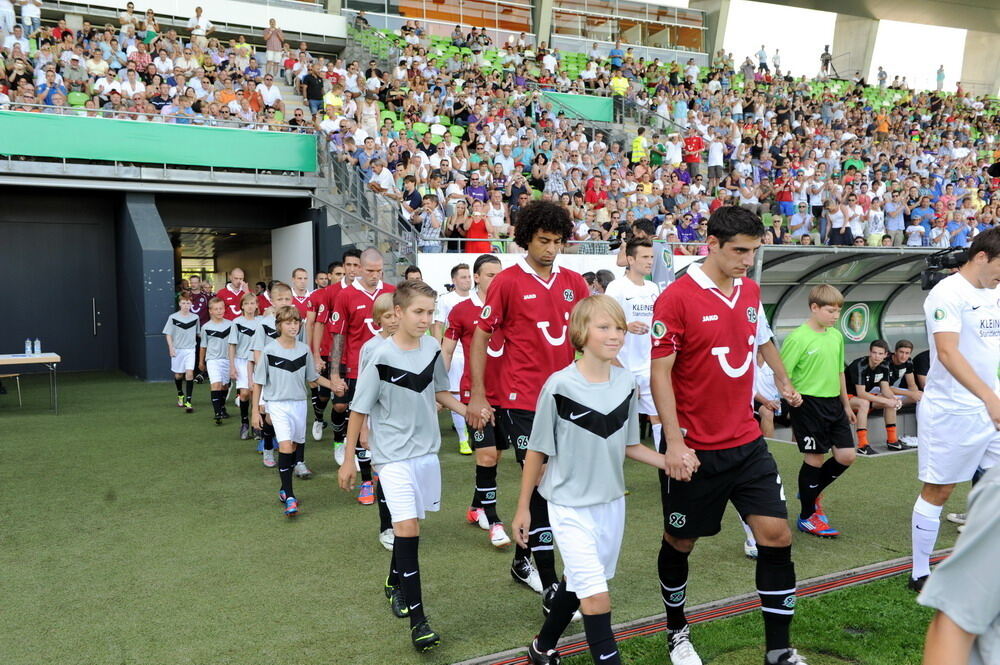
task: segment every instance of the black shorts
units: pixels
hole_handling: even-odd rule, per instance
[[[743,519],[755,515],[787,519],[785,497],[777,466],[762,437],[738,447],[712,451],[695,450],[701,465],[689,482],[672,480],[663,470],[659,472],[665,532],[677,538],[696,538],[716,535],[720,530],[727,503],[731,501]]]
[[[790,423],[788,412],[788,405],[782,400],[782,405],[780,413],[774,414],[774,424],[779,425],[788,426]],[[761,419],[759,413],[760,410],[763,404],[755,399],[753,403],[753,416],[759,423]]]
[[[469,435],[469,440],[473,449],[489,448],[493,447],[499,450],[505,450],[509,448],[509,443],[503,434],[501,413],[499,409],[495,407],[495,424],[486,423],[481,431],[473,429],[467,426],[467,430]]]
[[[521,409],[499,409],[496,415],[501,431],[507,442],[507,447],[514,449],[517,462],[522,466],[525,457],[535,414],[534,412]]]
[[[347,390],[343,396],[337,396],[336,394],[332,394],[331,401],[332,404],[349,404],[354,395],[354,385],[357,379],[343,378],[347,384]],[[344,378],[346,373],[346,366],[341,365],[339,375]]]
[[[855,444],[850,423],[839,397],[818,397],[803,395],[803,402],[798,408],[789,408],[793,432],[800,452],[805,453],[825,454],[832,448],[853,448]]]

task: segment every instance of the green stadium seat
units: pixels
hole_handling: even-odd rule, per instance
[[[413,131],[415,134],[422,135],[427,132],[429,128],[427,124],[421,122],[415,122],[412,126]]]
[[[90,96],[82,92],[70,92],[67,96],[67,101],[70,106],[84,106],[88,100],[89,102]]]

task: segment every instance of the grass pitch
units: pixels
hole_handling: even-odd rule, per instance
[[[18,409],[15,394],[0,397],[0,445],[6,454],[0,480],[8,498],[1,509],[0,568],[5,571],[4,602],[0,611],[0,653],[5,664],[262,664],[363,663],[368,664],[449,663],[526,644],[541,624],[539,597],[510,581],[510,555],[491,548],[486,532],[463,522],[472,491],[475,463],[459,454],[449,418],[442,450],[443,510],[424,522],[420,551],[425,604],[444,644],[429,655],[418,656],[409,644],[407,622],[393,618],[381,591],[390,555],[377,543],[377,513],[337,489],[330,442],[308,443],[306,458],[317,477],[295,483],[303,514],[294,522],[283,518],[276,499],[277,473],[262,467],[253,443],[238,440],[238,417],[219,428],[212,423],[207,385],[196,386],[194,415],[176,408],[173,384],[144,384],[117,374],[64,375],[60,381],[61,414],[49,413],[44,376],[23,377],[25,408]],[[823,502],[843,537],[830,542],[796,534],[794,555],[800,579],[903,556],[909,553],[910,510],[917,490],[914,453],[859,459]],[[628,522],[617,576],[611,586],[616,623],[661,613],[655,564],[662,526],[656,471],[627,461]],[[733,513],[719,536],[701,542],[693,555],[689,597],[691,605],[753,590],[754,567],[742,556],[742,531]],[[501,517],[512,519],[519,473],[512,455],[502,461],[499,479]],[[719,638],[718,654],[760,643],[753,615],[724,624],[745,627]],[[801,457],[792,445],[772,444],[795,510],[794,489]],[[823,601],[804,601],[796,626],[806,623]],[[874,612],[887,617],[899,602],[885,595]],[[943,523],[938,547],[953,545],[955,528]],[[966,501],[962,487],[947,509],[962,511]]]

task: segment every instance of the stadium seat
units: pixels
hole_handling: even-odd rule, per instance
[[[67,96],[67,103],[71,106],[84,106],[86,102],[90,100],[90,96],[82,92],[70,92]]]

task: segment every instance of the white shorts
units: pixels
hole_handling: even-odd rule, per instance
[[[464,359],[464,355],[457,349],[452,358],[451,364],[448,372],[449,382],[449,390],[457,395],[460,391],[460,386],[465,364]]]
[[[426,512],[435,512],[440,509],[441,493],[441,478],[439,461],[436,454],[428,454],[417,457],[383,464],[375,466],[383,490],[393,524],[411,519],[424,519]]]
[[[272,51],[268,50],[266,53],[266,63],[282,63],[282,51]]]
[[[175,374],[183,374],[189,371],[193,371],[195,364],[195,348],[188,349],[175,349],[175,354],[171,359],[171,371]]]
[[[957,414],[925,399],[917,404],[918,440],[918,479],[922,482],[941,485],[956,484],[970,480],[978,468],[988,469],[1000,463],[1000,435],[989,419],[984,409],[978,412]]]
[[[217,383],[228,384],[230,381],[230,365],[228,359],[210,359],[205,361],[210,383]]]
[[[249,367],[249,359],[235,358],[234,363],[237,377],[236,380],[236,388],[240,390],[248,390],[252,388],[248,371]]]
[[[305,443],[307,402],[303,400],[277,400],[266,402],[266,412],[269,416],[275,431],[277,441],[290,441],[296,443]]]
[[[585,507],[569,507],[552,503],[548,504],[550,522],[554,538],[563,560],[567,589],[582,599],[608,591],[607,581],[614,578],[625,526],[625,498],[621,497],[611,502]]]
[[[638,390],[638,413],[645,415],[657,416],[657,412],[653,400],[651,392],[649,374],[633,373],[635,378]]]

